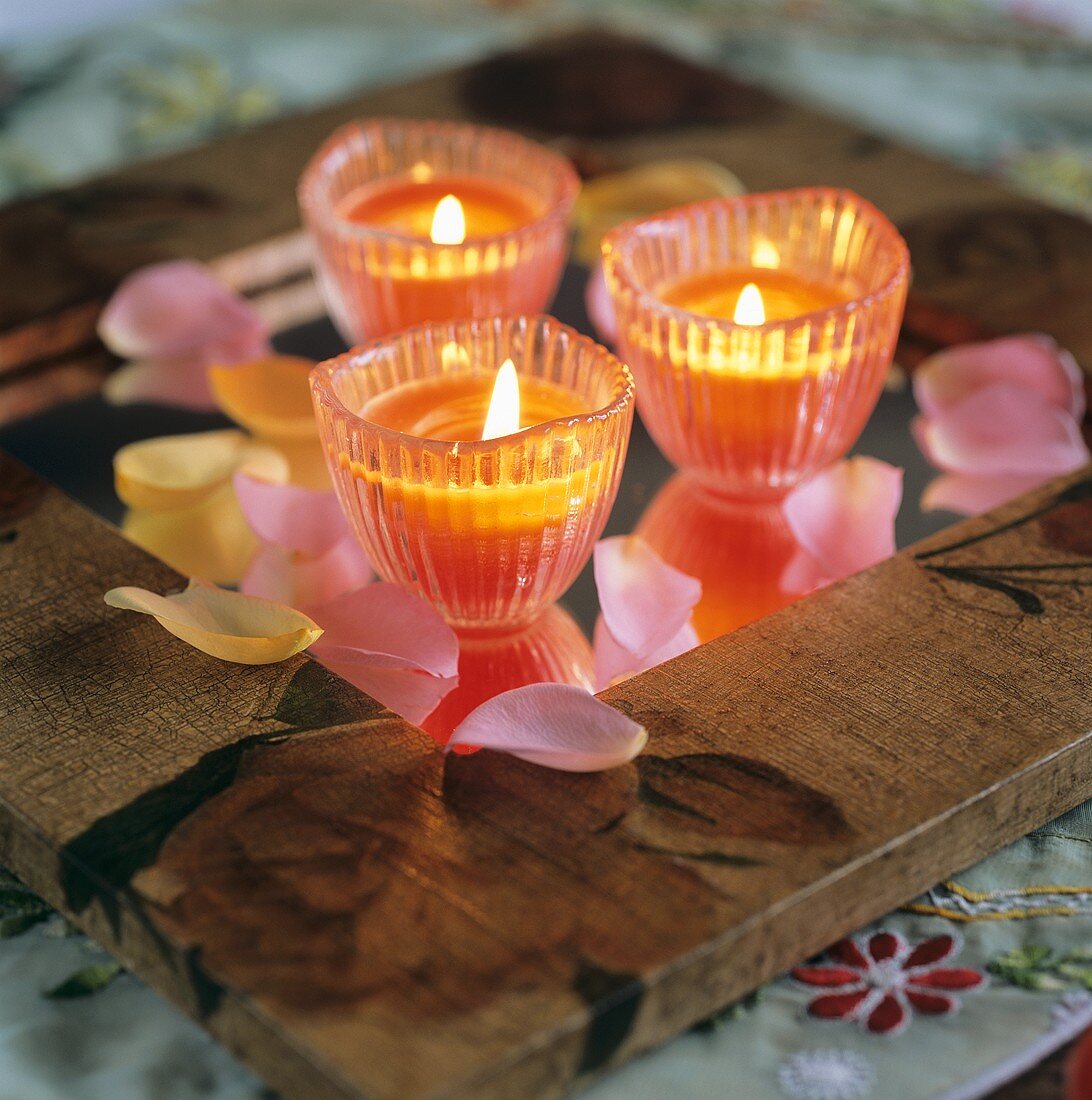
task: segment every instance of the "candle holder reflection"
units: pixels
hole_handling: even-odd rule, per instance
[[[634,384],[628,369],[606,349],[550,317],[513,317],[423,327],[357,349],[314,368],[312,392],[328,463],[341,504],[380,575],[427,599],[456,629],[509,630],[528,622],[568,588],[589,557],[614,502],[633,420]],[[510,359],[518,375],[523,418],[497,438],[482,439],[498,367]]]
[[[545,609],[539,617],[521,630],[497,636],[461,632],[459,639],[459,683],[420,725],[441,744],[446,743],[456,726],[476,707],[502,692],[535,683],[552,682],[574,685],[591,690],[593,681],[593,656],[590,643],[572,616],[561,607],[554,605]]]
[[[804,593],[785,589],[792,582],[787,571],[801,551],[783,515],[779,502],[732,501],[710,493],[694,475],[677,474],[664,485],[643,513],[635,532],[644,538],[668,564],[702,581],[702,597],[693,610],[692,622],[702,643],[744,626],[787,605]]]
[[[565,261],[571,211],[580,184],[567,158],[511,132],[459,123],[374,118],[350,124],[335,132],[313,157],[300,182],[299,200],[304,222],[312,236],[318,280],[335,323],[349,342],[360,342],[420,324],[503,313],[537,313],[548,307]]]
[[[641,416],[662,452],[679,468],[692,470],[712,491],[739,498],[774,499],[848,452],[872,412],[891,363],[905,299],[909,270],[908,248],[891,223],[870,204],[845,190],[808,189],[700,202],[616,228],[603,241],[606,276],[617,315],[620,353],[638,377]]]

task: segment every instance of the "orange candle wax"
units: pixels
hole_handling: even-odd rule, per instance
[[[533,193],[512,182],[479,175],[446,174],[427,178],[402,177],[366,185],[346,195],[338,207],[339,216],[353,223],[385,229],[406,236],[438,243],[461,244],[465,240],[502,234],[527,224],[543,213],[542,204]],[[451,226],[443,226],[443,211],[454,208],[450,202],[440,206],[452,196],[461,207],[461,222],[457,213]]]
[[[351,225],[400,237],[407,248],[387,252],[378,247],[365,253],[366,273],[372,277],[359,287],[366,300],[365,311],[375,319],[374,334],[478,314],[487,281],[508,280],[518,248],[508,236],[532,224],[544,214],[544,205],[531,191],[509,180],[467,174],[423,175],[419,179],[412,175],[377,181],[348,193],[336,209],[339,217]],[[528,281],[512,280],[504,299],[514,311],[542,308],[543,293],[539,277]],[[430,251],[414,251],[414,240]]]
[[[602,490],[603,458],[595,458],[586,464],[572,463],[579,449],[576,435],[562,431],[556,436],[550,453],[535,463],[534,476],[526,477],[527,456],[517,434],[510,446],[501,441],[477,462],[460,468],[453,481],[439,468],[424,480],[391,479],[357,464],[350,473],[379,490],[384,524],[419,534],[404,545],[417,575],[429,575],[451,604],[471,604],[485,596],[509,603],[521,588],[533,583],[543,561],[512,559],[515,546],[562,545],[575,514],[592,507]],[[362,418],[410,436],[453,442],[481,441],[495,381],[491,373],[441,376],[407,383],[372,399],[361,410]],[[592,411],[578,394],[543,379],[520,378],[518,426],[523,428]],[[509,436],[516,431],[514,420],[502,433]],[[608,469],[614,455],[606,455]]]

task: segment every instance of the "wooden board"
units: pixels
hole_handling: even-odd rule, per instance
[[[1068,346],[1088,370],[1092,365],[1092,225],[816,112],[784,102],[651,49],[607,37],[585,35],[521,55],[518,65],[491,65],[433,76],[288,118],[59,192],[11,204],[0,211],[0,267],[10,275],[0,296],[0,423],[98,387],[112,362],[94,339],[94,321],[104,299],[125,273],[152,260],[188,256],[210,262],[228,282],[252,296],[277,328],[299,323],[321,312],[295,202],[295,184],[309,156],[331,129],[356,116],[384,114],[519,123],[519,108],[529,118],[523,129],[572,153],[583,171],[591,174],[667,156],[705,156],[732,167],[753,191],[819,183],[851,187],[874,202],[898,223],[910,243],[916,273],[907,314],[907,336],[926,348],[995,331],[1046,329]],[[535,94],[529,97],[519,73],[533,74]]]
[[[303,656],[276,667],[230,667],[186,648],[147,619],[106,608],[102,591],[127,582],[166,591],[180,579],[8,459],[0,468],[0,859],[155,986],[180,1003],[288,1097],[550,1097],[682,1029],[813,951],[1092,794],[1092,477],[1086,472],[943,535],[788,609],[612,689],[604,697],[649,727],[651,744],[635,764],[597,776],[558,774],[491,754],[446,758],[425,735],[380,709]]]
[[[1090,617],[1092,481],[1083,473],[613,690],[606,697],[650,726],[652,745],[636,765],[602,776],[562,776],[489,755],[444,760],[426,738],[302,657],[277,668],[231,668],[187,650],[148,621],[107,610],[100,594],[120,582],[167,589],[179,578],[6,458],[0,471],[0,858],[291,1097],[552,1096],[661,1041],[790,964],[1092,793]],[[341,120],[363,112],[464,117],[498,73],[486,66],[470,81],[455,73],[371,95],[0,212],[0,251],[14,272],[0,327],[0,418],[97,385],[109,363],[90,335],[98,305],[121,274],[147,260],[182,254],[210,260],[280,324],[307,318],[318,308],[290,193],[300,166],[321,137]],[[916,270],[904,354],[995,330],[1045,328],[1092,364],[1092,228],[833,121],[724,82],[670,68],[655,132],[558,139],[593,171],[670,154],[714,155],[756,188],[820,182],[852,185],[895,217],[910,239]],[[588,51],[546,51],[559,84],[588,78]],[[589,56],[595,85],[606,88],[625,57],[596,47]]]

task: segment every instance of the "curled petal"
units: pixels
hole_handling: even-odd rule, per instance
[[[997,383],[973,393],[958,404],[931,418],[919,417],[912,422],[912,431],[924,455],[934,466],[946,471],[983,476],[1010,475],[1040,475],[1043,479],[1072,471],[1089,460],[1089,452],[1076,421],[1067,413],[1035,393],[1007,383]]]
[[[869,1013],[865,1022],[866,1030],[873,1033],[891,1035],[898,1034],[907,1027],[910,1021],[910,1014],[902,998],[892,993],[887,993]]]
[[[149,265],[123,279],[98,319],[98,334],[107,347],[122,358],[143,360],[178,359],[184,356],[203,365],[213,358],[236,359],[259,353],[268,343],[268,329],[246,301],[222,285],[206,267],[193,261],[183,260]]]
[[[1035,488],[1046,479],[1041,475],[998,475],[942,474],[931,481],[922,493],[920,504],[922,511],[946,511],[965,516],[976,515],[990,510]]]
[[[589,276],[585,290],[585,305],[588,316],[601,340],[606,344],[613,345],[617,344],[617,318],[614,306],[609,293],[602,264],[598,263]]]
[[[128,539],[162,560],[184,575],[203,577],[218,584],[233,585],[239,582],[259,545],[243,516],[230,483],[226,483],[192,507],[162,511],[129,508],[122,522],[122,532]],[[265,593],[255,593],[272,598],[278,597]]]
[[[657,650],[641,658],[620,645],[606,626],[604,619],[601,615],[596,622],[593,641],[594,659],[594,677],[598,689],[602,690],[631,676],[656,666],[697,646],[700,640],[691,622],[686,622],[678,633]]]
[[[894,522],[901,502],[903,470],[873,458],[857,456],[832,465],[792,491],[783,504],[784,515],[794,536],[822,573],[833,579],[839,579],[867,568],[892,555],[895,549]]]
[[[780,590],[787,595],[801,597],[828,585],[835,579],[829,575],[819,562],[799,546],[785,565],[779,579]]]
[[[413,722],[421,722],[457,683],[458,661],[458,637],[429,604],[392,584],[376,583],[308,610],[327,633],[312,653],[317,660],[395,712]]]
[[[302,487],[329,492],[333,487],[323,446],[317,436],[313,439],[299,440],[257,436],[256,441],[267,443],[276,447],[287,459],[289,466],[289,479],[291,483]]]
[[[269,481],[284,481],[288,475],[288,465],[282,455],[272,447],[252,442],[243,433],[233,429],[222,430],[148,439],[124,446],[114,456],[115,487],[118,497],[130,507],[155,511],[164,511],[195,506],[228,481],[237,470],[244,470]]]
[[[641,751],[647,740],[646,730],[616,709],[602,702],[580,687],[554,683],[543,683],[517,688],[498,695],[479,706],[457,726],[448,743],[448,747],[471,746],[508,753],[529,762],[564,771],[583,772],[606,770],[629,762]]]
[[[245,594],[271,600],[290,605],[304,602],[296,600],[297,586],[297,576],[292,553],[272,544],[264,544],[257,547],[239,582],[239,590]]]
[[[243,470],[234,476],[235,489],[243,512],[255,533],[263,540],[287,550],[296,551],[315,557],[324,554],[351,532],[334,491],[317,491],[293,485],[279,484],[262,480]]]
[[[574,212],[578,233],[574,248],[574,257],[590,267],[599,259],[601,238],[611,229],[622,222],[695,201],[743,194],[746,189],[738,177],[718,163],[700,158],[666,158],[620,171],[599,175],[583,184]]]
[[[594,572],[603,620],[617,644],[639,659],[646,658],[664,647],[682,631],[701,595],[701,582],[669,565],[639,536],[629,535],[599,540],[594,551]]]
[[[311,399],[308,377],[315,364],[313,360],[292,356],[268,355],[231,366],[215,364],[208,371],[209,384],[218,405],[229,418],[258,435],[270,438],[303,441],[317,438],[318,432]]]
[[[919,365],[913,376],[914,395],[920,409],[929,418],[957,405],[971,394],[996,383],[1007,383],[1034,393],[1079,421],[1086,410],[1083,373],[1070,353],[1060,348],[1051,337],[1041,334],[1027,334],[978,343],[959,345],[933,355]]]
[[[368,585],[374,578],[370,563],[353,535],[348,535],[319,557],[309,557],[298,552],[288,551],[270,543],[262,545],[249,563],[240,583],[240,591],[296,606],[307,607],[323,604]]]
[[[191,360],[183,358],[156,360],[124,364],[108,376],[102,387],[102,395],[108,403],[120,406],[132,404],[159,404],[201,411],[212,411],[217,407],[208,383],[206,372],[202,366],[195,367]]]
[[[170,633],[205,653],[226,661],[245,664],[266,664],[280,661],[308,648],[323,632],[308,616],[281,604],[221,589],[204,581],[193,579],[182,593],[164,596],[136,587],[115,588],[106,593],[105,602],[111,606],[153,616]]]

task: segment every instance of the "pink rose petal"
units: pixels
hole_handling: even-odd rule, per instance
[[[240,583],[240,591],[295,606],[309,606],[323,604],[368,585],[375,578],[370,563],[354,537],[350,534],[336,543],[323,555],[311,557],[264,542],[252,559]]]
[[[946,511],[965,516],[981,514],[1037,487],[1046,479],[1040,475],[1008,475],[978,476],[966,474],[943,474],[930,482],[922,494],[920,505],[923,511]]]
[[[1089,451],[1072,416],[1036,393],[1008,383],[996,383],[973,393],[958,404],[931,418],[918,417],[912,423],[912,431],[926,458],[941,470],[958,473],[993,476],[1001,474],[1040,475],[1043,479],[1072,471],[1088,461]]]
[[[497,695],[474,710],[454,731],[448,743],[449,748],[459,745],[485,748],[508,753],[535,764],[560,770],[582,772],[606,770],[629,762],[641,751],[647,740],[646,729],[579,687],[549,683],[521,687]]]
[[[902,497],[902,470],[874,458],[857,456],[832,465],[792,491],[783,503],[784,515],[794,536],[822,573],[833,579],[840,579],[867,568],[892,555],[895,551],[894,522]]]
[[[102,387],[102,393],[105,401],[118,406],[142,403],[165,405],[200,411],[215,411],[218,407],[209,386],[206,372],[200,365],[195,367],[191,359],[183,358],[167,359],[124,364],[108,376]]]
[[[219,355],[248,358],[254,345],[267,342],[268,333],[262,320],[244,300],[221,284],[205,266],[187,259],[149,265],[128,276],[120,284],[99,317],[98,332],[104,344],[117,355],[130,359],[162,359],[183,356],[203,348],[212,348]]]
[[[428,603],[394,585],[377,583],[308,610],[312,618],[324,627],[323,646],[311,649],[314,657],[327,667],[411,722],[420,723],[457,683],[458,643],[456,635]]]
[[[351,532],[334,492],[313,490],[290,484],[276,484],[239,472],[234,477],[235,490],[244,515],[258,538],[283,548],[316,557],[324,554]]]
[[[779,581],[780,590],[787,595],[801,597],[833,583],[836,578],[829,575],[819,562],[804,550],[798,546],[782,571]]]
[[[617,318],[607,285],[603,266],[600,262],[590,274],[585,289],[585,303],[587,314],[600,338],[603,342],[613,346],[617,343]]]
[[[243,594],[271,600],[291,606],[296,604],[296,576],[291,553],[271,544],[264,544],[256,551],[239,583],[239,589]]]
[[[691,622],[686,622],[679,632],[653,653],[640,657],[622,647],[616,640],[600,615],[595,625],[593,642],[594,658],[594,676],[597,689],[601,690],[621,680],[656,666],[697,646],[700,640]]]
[[[683,629],[701,595],[701,582],[667,564],[641,537],[630,535],[599,540],[594,551],[594,572],[603,620],[619,646],[639,658],[644,658],[663,648]]]
[[[1048,403],[1066,412],[1079,421],[1085,412],[1084,376],[1071,354],[1058,346],[1051,337],[1041,334],[1027,334],[978,343],[959,345],[933,355],[922,363],[913,374],[913,391],[919,407],[927,417],[936,416],[958,404],[973,393],[997,383],[1007,383],[1037,394]]]

